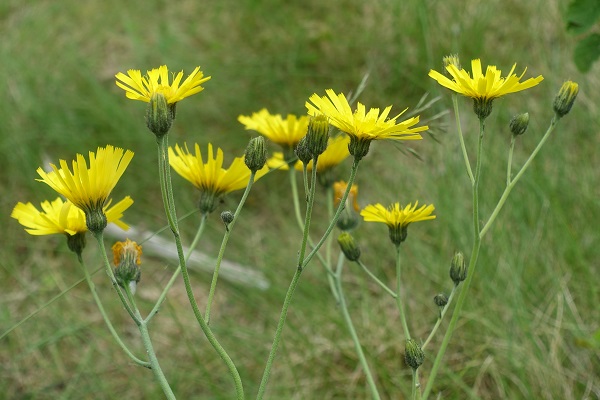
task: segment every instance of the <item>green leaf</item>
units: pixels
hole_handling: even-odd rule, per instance
[[[574,34],[579,34],[588,30],[596,21],[600,16],[600,0],[573,0],[568,7],[565,18],[567,25],[567,32]]]
[[[600,55],[600,34],[591,34],[577,43],[574,52],[574,61],[578,69],[582,72],[587,72]]]

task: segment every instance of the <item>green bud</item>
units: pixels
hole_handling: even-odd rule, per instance
[[[66,234],[67,240],[67,244],[69,249],[78,255],[81,255],[84,248],[85,248],[86,242],[85,232],[79,232],[73,235]]]
[[[308,127],[306,138],[306,144],[313,158],[315,158],[322,154],[327,149],[329,126],[328,121],[326,116],[321,114],[315,117],[311,117]]]
[[[518,114],[514,116],[511,120],[509,124],[511,132],[514,136],[518,136],[523,134],[527,130],[529,121],[529,113],[521,113],[523,114]]]
[[[441,293],[439,294],[437,294],[434,298],[434,303],[439,307],[443,307],[447,305],[448,303],[448,298],[445,294]]]
[[[229,225],[234,219],[234,214],[230,211],[223,211],[220,215],[220,216],[222,220],[225,225],[227,231],[229,231]]]
[[[350,261],[357,261],[359,258],[361,253],[359,248],[355,240],[352,235],[347,232],[342,232],[338,237],[338,243],[342,251],[346,257]]]
[[[413,370],[417,370],[424,361],[425,356],[423,351],[418,343],[413,339],[407,339],[405,345],[405,360],[406,364],[412,368]]]
[[[313,155],[308,145],[308,140],[306,136],[300,140],[296,146],[295,151],[295,153],[299,160],[306,165],[307,164],[313,159]]]
[[[117,284],[123,288],[129,287],[132,293],[134,293],[141,277],[141,269],[140,269],[142,249],[137,243],[128,239],[124,242],[116,242],[112,247],[113,252],[115,269],[114,271]]]
[[[560,118],[567,114],[571,109],[578,94],[578,84],[574,82],[570,81],[566,81],[562,86],[554,100],[553,107],[555,114]]]
[[[148,128],[159,138],[168,133],[172,125],[175,112],[174,106],[169,106],[165,97],[162,93],[154,93],[151,98],[146,111],[146,123]]]
[[[462,252],[456,252],[453,257],[451,264],[450,271],[450,276],[455,285],[457,285],[461,282],[465,280],[467,276],[467,268],[465,262],[464,256]]]
[[[245,164],[252,172],[256,172],[264,167],[267,159],[267,153],[265,140],[263,136],[259,136],[251,139],[246,149],[245,156]]]

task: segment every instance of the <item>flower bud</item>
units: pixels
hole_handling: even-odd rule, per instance
[[[347,232],[342,232],[338,237],[338,243],[342,251],[346,257],[350,261],[357,261],[360,256],[360,250],[355,240],[352,235]]]
[[[305,165],[309,163],[313,158],[312,152],[310,150],[308,144],[308,140],[306,136],[300,140],[296,146],[295,151],[295,153],[299,160]]]
[[[174,117],[174,106],[168,106],[166,98],[162,93],[154,93],[151,98],[146,111],[146,123],[148,128],[159,138],[168,133],[172,125]]]
[[[448,303],[448,297],[443,293],[438,293],[434,298],[434,303],[439,307],[443,307],[447,305]]]
[[[137,243],[128,239],[124,242],[116,242],[112,247],[114,259],[115,271],[114,271],[117,284],[123,288],[129,287],[132,293],[135,294],[136,287],[141,277],[141,272],[140,268],[142,249]]]
[[[405,345],[405,360],[406,364],[412,368],[413,370],[417,370],[424,361],[424,353],[419,344],[413,339],[407,339]]]
[[[464,256],[462,252],[456,252],[453,257],[451,264],[450,272],[450,276],[455,285],[457,285],[461,282],[465,280],[467,276],[467,268],[465,262]]]
[[[234,214],[230,211],[223,211],[220,215],[220,216],[222,220],[225,225],[227,231],[229,231],[229,225],[234,219]]]
[[[326,116],[321,114],[315,117],[311,117],[308,127],[306,138],[306,144],[313,158],[315,158],[322,154],[327,149],[329,126]]]
[[[461,70],[461,67],[459,58],[457,54],[450,54],[452,55],[444,56],[443,59],[444,69],[447,73],[446,69],[449,65],[453,65],[454,66],[459,70]]]
[[[66,233],[67,240],[67,244],[69,249],[78,255],[81,255],[84,248],[86,244],[85,232],[79,232],[72,235]]]
[[[574,82],[570,81],[566,81],[562,86],[553,103],[553,108],[557,116],[560,118],[569,113],[569,112],[573,105],[578,93],[578,84]]]
[[[511,120],[509,124],[511,132],[514,136],[518,136],[523,134],[527,130],[529,121],[529,113],[521,113],[523,114],[518,114],[514,116]]]
[[[254,173],[263,168],[266,162],[267,158],[267,153],[265,141],[264,137],[260,136],[251,139],[246,149],[245,156],[245,163],[248,168]]]

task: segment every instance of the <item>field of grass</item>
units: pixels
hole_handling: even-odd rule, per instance
[[[156,167],[156,141],[144,124],[145,103],[129,101],[114,83],[115,73],[168,65],[171,70],[189,72],[198,65],[213,78],[204,85],[205,91],[180,103],[170,143],[213,143],[227,151],[226,160],[241,155],[250,136],[236,120],[266,106],[271,112],[304,114],[307,97],[329,88],[349,93],[368,71],[368,84],[359,100],[369,106],[414,107],[425,91],[442,98],[421,116],[425,119],[451,107],[450,95],[426,75],[431,68],[441,70],[442,56],[458,52],[465,67],[473,57],[507,72],[516,61],[518,74],[527,66],[526,77],[544,75],[544,81],[534,89],[496,100],[487,127],[482,214],[487,216],[503,190],[509,136],[508,123],[514,113],[530,112],[530,130],[518,141],[514,164],[521,165],[543,134],[552,116],[552,99],[565,79],[579,82],[580,92],[572,112],[564,118],[516,189],[483,244],[478,271],[433,392],[442,399],[600,399],[600,347],[591,338],[600,328],[599,247],[600,193],[600,65],[584,75],[577,71],[571,57],[576,38],[566,35],[562,18],[567,1],[365,1],[349,0],[289,2],[280,0],[164,1],[3,1],[0,5],[0,70],[0,154],[2,160],[0,222],[4,227],[0,249],[0,335],[34,311],[40,311],[0,340],[0,397],[15,399],[158,399],[164,397],[149,370],[135,366],[118,348],[96,309],[84,281],[77,262],[62,236],[32,237],[9,214],[18,201],[38,203],[56,196],[48,186],[35,181],[37,167],[109,144],[133,150],[136,155],[112,197],[131,195],[136,202],[124,218],[131,224],[153,232],[166,226]],[[437,316],[433,295],[450,289],[449,262],[455,249],[470,253],[471,217],[470,189],[455,132],[452,112],[423,141],[409,144],[417,157],[397,146],[375,142],[357,174],[360,204],[422,201],[435,204],[437,220],[412,226],[404,255],[409,323],[416,338],[426,338]],[[220,280],[211,325],[238,367],[250,399],[257,391],[285,292],[291,279],[300,239],[285,173],[268,175],[254,187],[230,242],[226,258],[261,270],[271,283],[266,291]],[[368,399],[369,392],[352,343],[321,267],[315,262],[305,271],[293,302],[266,396],[270,399]],[[234,399],[232,381],[195,322],[181,281],[176,284],[150,329],[161,364],[179,399]],[[352,265],[347,265],[344,286],[356,327],[383,399],[404,399],[410,395],[410,369],[404,365],[404,340],[395,302]],[[357,233],[365,261],[390,286],[394,281],[394,252],[383,225],[363,223]],[[154,256],[145,257],[137,297],[141,308],[148,312],[176,265]],[[136,327],[129,319],[101,269],[93,278],[118,331],[140,355],[143,351]],[[219,212],[235,208],[241,194],[233,193],[211,217],[199,249],[216,256],[223,233]],[[174,176],[179,216],[195,209],[196,195],[186,181]],[[459,99],[467,146],[475,148],[477,128],[470,101]],[[201,272],[191,275],[201,307],[206,300],[211,275]],[[444,324],[428,351],[421,376],[424,383],[444,331]],[[190,243],[199,220],[196,213],[181,222],[184,241]],[[102,266],[91,236],[84,255],[91,271]],[[326,225],[317,199],[315,233]],[[337,171],[346,180],[350,163]]]

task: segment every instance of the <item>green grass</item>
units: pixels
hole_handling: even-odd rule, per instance
[[[2,76],[0,89],[0,154],[2,158],[0,223],[5,227],[0,252],[0,334],[83,277],[63,237],[31,237],[8,215],[18,201],[38,203],[55,195],[45,185],[35,182],[35,169],[47,160],[68,159],[108,143],[132,149],[136,155],[113,197],[131,195],[136,201],[126,220],[153,231],[165,225],[158,185],[155,140],[143,125],[144,103],[128,101],[114,83],[114,74],[132,68],[145,70],[163,64],[190,72],[197,64],[211,77],[204,92],[180,103],[170,143],[212,142],[231,154],[241,154],[250,136],[235,119],[264,107],[281,114],[305,112],[304,103],[310,94],[354,89],[366,71],[371,77],[360,101],[370,106],[413,107],[426,90],[444,97],[424,118],[451,106],[449,95],[426,76],[430,68],[440,69],[442,55],[458,51],[464,65],[477,56],[505,71],[516,61],[518,73],[527,65],[527,76],[544,75],[545,79],[537,88],[496,101],[487,128],[482,214],[487,216],[503,188],[508,141],[508,122],[513,114],[527,110],[531,116],[530,130],[519,141],[514,163],[520,165],[538,141],[550,120],[552,97],[566,78],[579,82],[581,91],[571,114],[565,117],[513,194],[484,242],[478,272],[434,390],[444,399],[565,399],[600,398],[599,350],[576,345],[599,329],[600,311],[597,272],[600,256],[597,222],[600,218],[599,125],[600,84],[597,66],[585,76],[577,72],[570,55],[576,39],[565,34],[560,12],[567,3],[538,1],[437,2],[405,1],[266,1],[174,2],[46,2],[6,1],[0,8]],[[405,280],[408,291],[409,325],[417,338],[425,338],[436,318],[433,296],[452,287],[446,273],[454,249],[470,252],[470,196],[451,116],[435,136],[410,145],[422,159],[377,142],[359,168],[360,204],[419,201],[436,204],[437,221],[411,227],[405,250]],[[117,347],[96,310],[86,285],[80,284],[2,339],[0,346],[0,392],[10,399],[163,398],[149,371],[133,366]],[[231,240],[227,258],[260,268],[273,283],[265,292],[219,282],[212,327],[239,367],[249,399],[256,393],[285,291],[292,276],[300,234],[295,226],[285,174],[274,175],[256,183]],[[272,399],[368,399],[368,389],[351,342],[319,264],[315,263],[304,274],[293,303],[266,396]],[[150,327],[161,364],[179,398],[231,399],[233,395],[231,380],[194,321],[180,281]],[[394,303],[353,265],[346,266],[345,286],[350,308],[383,398],[406,398],[410,392],[410,373],[403,363],[404,338]],[[363,223],[356,235],[362,246],[364,261],[386,281],[394,284],[393,254],[384,225]],[[147,256],[138,295],[141,308],[148,311],[174,266]],[[137,330],[125,314],[102,271],[94,279],[119,332],[141,354]],[[217,253],[223,231],[217,212],[210,219],[201,248],[212,255]],[[196,195],[185,181],[174,177],[179,215],[193,209]],[[467,144],[472,150],[477,127],[468,101],[460,99]],[[205,303],[210,276],[192,275],[200,303]],[[84,256],[91,270],[101,266],[91,236]],[[438,334],[428,352],[421,376],[424,382],[442,336]],[[185,241],[190,242],[197,220],[194,216],[181,223]],[[240,195],[235,193],[218,211],[234,208]]]

